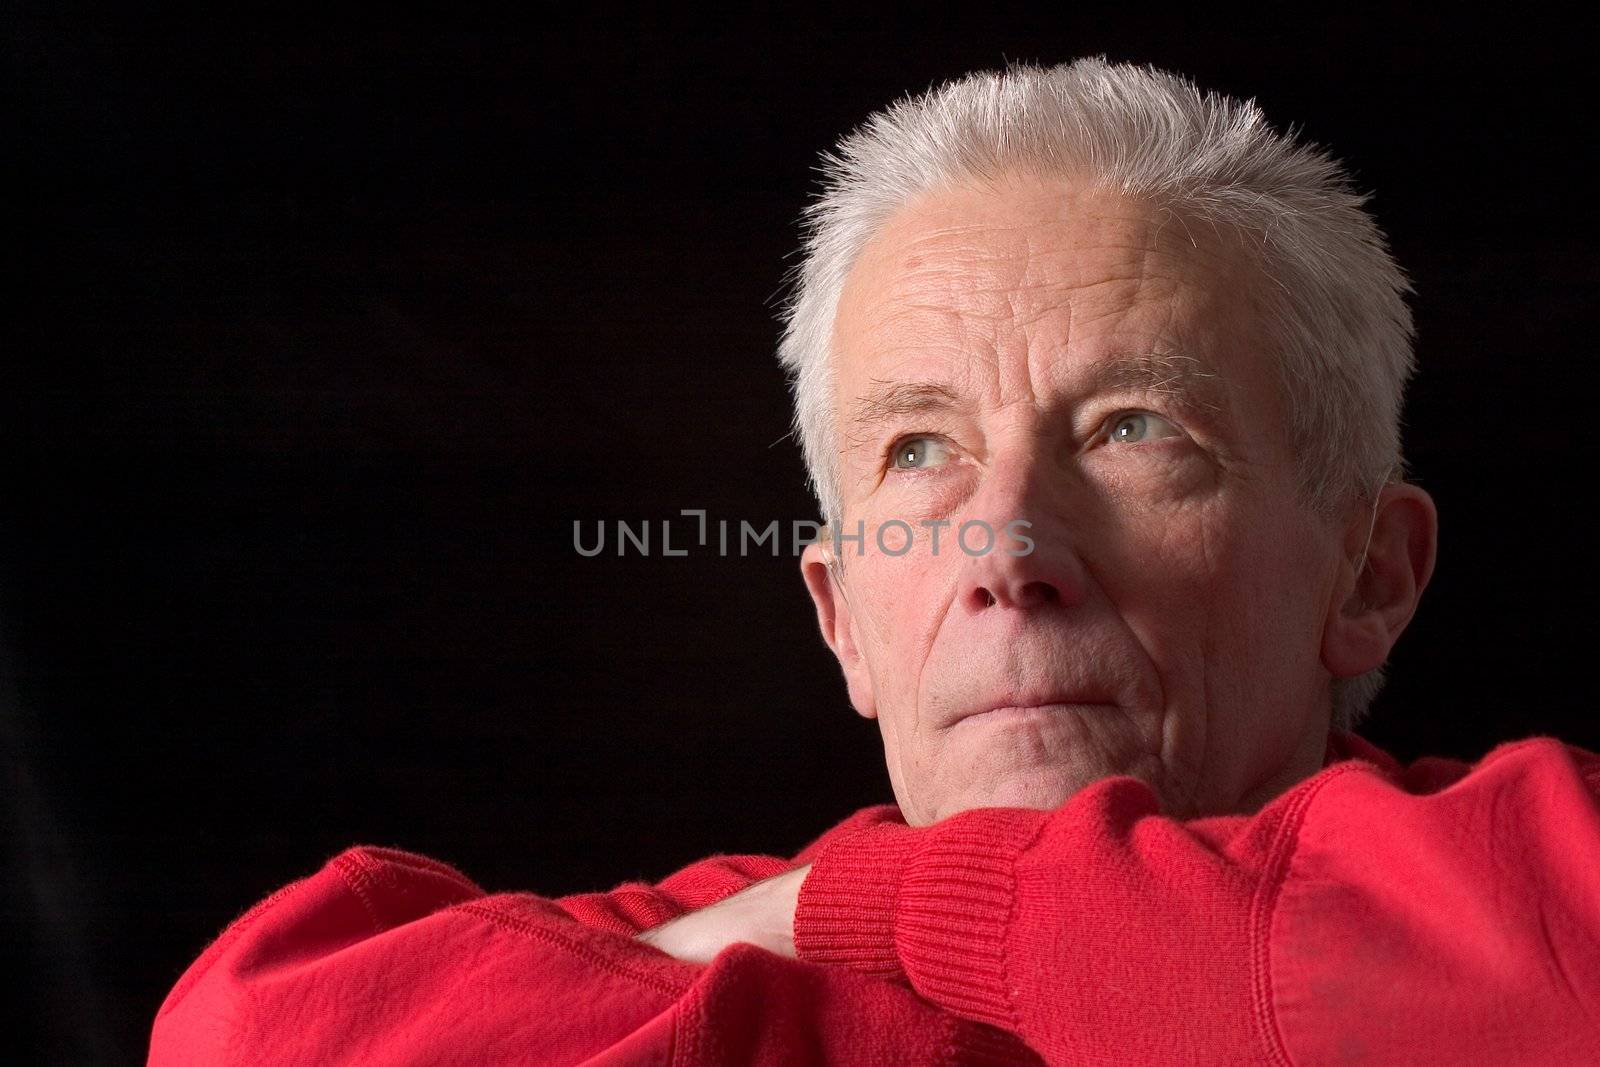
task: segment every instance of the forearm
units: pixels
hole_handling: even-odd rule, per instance
[[[150,1063],[528,1063],[656,1062],[879,1067],[882,1063],[1012,1065],[1031,1063],[1032,1055],[1011,1036],[940,1011],[907,989],[855,973],[788,960],[747,945],[733,945],[704,967],[678,961],[635,938],[579,923],[558,903],[525,894],[489,896],[447,868],[401,854],[356,849],[273,897],[235,924],[197,961],[163,1006],[152,1035]]]
[[[924,829],[881,827],[822,854],[802,892],[795,926],[799,956],[906,979],[918,992],[946,1009],[1017,1033],[1050,1062],[1170,1062],[1161,1034],[1180,1011],[1194,1024],[1202,1007],[1250,1002],[1248,944],[1250,885],[1200,841],[1154,840],[1176,824],[1158,818],[1155,798],[1144,786],[1125,778],[1092,786],[1056,812],[1009,809],[974,810]],[[1224,1055],[1256,1051],[1249,1018],[1223,1013],[1233,1024],[1203,1047]],[[1183,959],[1194,969],[1176,974],[1172,960]]]
[[[1576,1023],[1600,1017],[1600,867],[1579,858],[1600,854],[1597,777],[1550,740],[1507,747],[1446,790],[1413,796],[1359,762],[1338,763],[1254,814],[1184,822],[1160,817],[1153,794],[1131,778],[1098,782],[1055,811],[975,810],[925,829],[875,827],[822,853],[801,893],[795,928],[799,957],[905,977],[920,994],[952,1011],[1012,1029],[1051,1062],[1331,1062],[1355,1048],[1381,1062],[1576,1062],[1600,1056],[1600,1028]]]

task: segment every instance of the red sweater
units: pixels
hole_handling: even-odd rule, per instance
[[[1100,780],[1052,812],[981,808],[914,830],[890,806],[859,811],[793,859],[715,856],[651,885],[550,900],[526,894],[488,894],[444,864],[394,850],[356,847],[254,907],[203,953],[170,993],[154,1024],[150,1063],[848,1064],[1055,1064],[1600,1063],[1600,756],[1542,737],[1500,746],[1473,766],[1431,757],[1405,767],[1353,735],[1334,735],[1325,768],[1253,814],[1180,821],[1161,816],[1152,790],[1130,777]],[[811,861],[794,924],[799,961],[736,944],[705,968],[676,961],[630,936],[799,863]]]

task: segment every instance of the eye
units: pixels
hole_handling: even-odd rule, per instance
[[[1107,441],[1113,444],[1131,444],[1153,439],[1182,436],[1182,431],[1167,419],[1149,412],[1130,412],[1119,415],[1109,426]]]
[[[891,466],[898,470],[919,470],[940,465],[949,462],[951,450],[938,438],[924,435],[899,438],[894,444],[890,456]]]

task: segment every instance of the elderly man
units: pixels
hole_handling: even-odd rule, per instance
[[[1503,745],[1472,766],[1436,758],[1405,767],[1353,734],[1435,564],[1436,514],[1428,494],[1402,479],[1398,413],[1412,361],[1405,280],[1336,162],[1269,129],[1257,110],[1152,70],[1087,61],[972,76],[879,113],[831,156],[780,353],[795,382],[796,420],[830,536],[804,550],[801,569],[856,711],[878,721],[897,804],[856,813],[795,858],[712,857],[653,885],[571,898],[487,894],[448,866],[400,852],[355,848],[246,913],[185,974],[156,1020],[151,1062],[1053,1063],[1600,1063],[1600,757],[1543,737]],[[976,528],[1024,533],[1011,543],[960,536]]]

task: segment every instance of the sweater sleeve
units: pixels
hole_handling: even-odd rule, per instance
[[[577,921],[593,928],[631,936],[662,924],[685,913],[707,907],[755,883],[809,861],[817,851],[838,837],[851,835],[866,827],[900,819],[898,809],[892,805],[880,805],[861,809],[810,843],[792,861],[764,855],[718,855],[692,863],[655,884],[637,881],[625,883],[608,892],[577,894],[557,899],[556,904]]]
[[[1103,779],[1052,812],[980,808],[922,829],[884,823],[833,841],[821,852],[802,889],[795,921],[799,957],[907,979],[920,994],[954,1012],[1017,1033],[1049,1063],[1600,1062],[1600,758],[1540,737],[1500,747],[1463,775],[1432,761],[1441,789],[1416,792],[1425,774],[1396,777],[1361,759],[1336,763],[1253,814],[1182,821],[1162,817],[1153,791],[1133,778]]]
[[[693,1067],[701,1064],[992,1065],[1034,1062],[1031,1053],[1009,1034],[941,1011],[906,988],[843,969],[783,959],[749,945],[733,945],[704,968],[679,961],[630,936],[657,917],[720,899],[783,859],[722,856],[693,865],[659,884],[553,901],[528,894],[488,894],[447,865],[396,850],[359,848],[342,853],[315,874],[278,891],[238,920],[191,966],[166,999],[153,1025],[149,1061],[152,1065],[299,1063],[334,1064],[653,1064]]]

